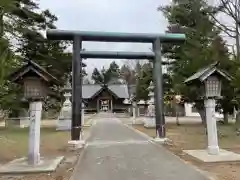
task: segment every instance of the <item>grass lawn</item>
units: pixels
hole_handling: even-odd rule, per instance
[[[167,137],[172,140],[172,144],[165,145],[166,148],[186,161],[198,167],[203,170],[210,172],[214,177],[219,177],[219,180],[240,180],[240,162],[233,162],[211,163],[205,163],[201,162],[190,156],[184,153],[182,150],[191,149],[205,149],[207,146],[207,137],[204,132],[204,127],[199,124],[190,124],[182,125],[178,126],[174,124],[167,124],[166,129],[167,127]],[[219,144],[221,148],[230,150],[235,152],[240,153],[240,137],[235,134],[233,125],[217,125],[221,133],[219,137]],[[155,137],[155,129],[147,129],[142,126],[144,125],[134,125],[134,129],[135,128],[147,134],[152,137]]]

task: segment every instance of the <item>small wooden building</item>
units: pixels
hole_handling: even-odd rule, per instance
[[[82,92],[83,100],[85,104],[85,112],[126,112],[128,107],[127,105],[123,103],[125,99],[129,99],[129,93],[128,88],[126,84],[111,84],[107,85],[91,84],[84,84],[82,87]]]

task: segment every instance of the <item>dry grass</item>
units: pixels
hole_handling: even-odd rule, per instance
[[[28,148],[28,128],[21,129],[19,128],[2,129],[4,128],[0,129],[0,162],[6,162],[16,158],[26,156],[27,154],[26,155]],[[67,142],[70,138],[70,133],[68,132],[60,131],[56,131],[55,128],[41,128],[41,140],[40,149],[41,155],[45,156],[49,156],[62,154],[67,145]]]
[[[41,122],[41,127],[47,128],[51,127],[52,128],[56,127],[58,122],[57,119],[42,119]],[[86,126],[90,125],[90,123],[92,119],[95,115],[96,114],[86,114],[85,117],[85,125],[88,125]],[[6,126],[5,120],[1,119],[0,120],[0,129],[2,126],[2,128]],[[15,126],[10,126],[13,127]]]
[[[203,149],[207,147],[207,137],[204,132],[204,126],[197,124],[193,124],[177,126],[174,124],[168,124],[166,128],[167,128],[167,137],[173,141],[173,144],[164,146],[169,150],[180,157],[184,160],[196,166],[205,171],[209,172],[214,176],[219,178],[219,180],[240,180],[240,171],[239,173],[240,166],[240,162],[233,162],[211,163],[205,163],[201,162],[194,158],[182,152],[183,149]],[[235,152],[240,153],[240,136],[236,136],[233,125],[226,125],[228,126],[219,125],[218,127],[222,135],[219,138],[219,144],[221,148],[227,149]],[[136,125],[135,128],[147,134],[152,137],[155,137],[155,129],[147,129],[140,125]]]
[[[70,178],[76,162],[77,158],[81,151],[69,151],[67,147],[67,143],[70,138],[70,132],[66,131],[57,131],[52,127],[47,127],[41,128],[41,139],[40,150],[41,156],[45,157],[49,157],[64,156],[65,159],[60,165],[57,169],[56,172],[50,173],[30,174],[18,176],[0,176],[0,180],[32,180],[32,179],[37,180],[67,180]],[[28,147],[28,128],[20,129],[22,128],[16,128],[6,129],[2,128],[0,131],[0,164],[8,162],[16,158],[22,157],[27,155]],[[84,128],[84,133],[87,134],[89,133],[89,128]]]

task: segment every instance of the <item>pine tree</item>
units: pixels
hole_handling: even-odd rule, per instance
[[[33,60],[45,68],[52,74],[57,77],[60,82],[60,86],[54,87],[54,89],[58,95],[61,91],[61,87],[64,85],[66,78],[71,72],[71,62],[72,58],[70,53],[65,53],[68,43],[60,41],[47,41],[41,32],[48,28],[56,28],[54,24],[58,19],[48,10],[40,10],[37,3],[32,0],[0,0],[0,43],[1,72],[1,79],[4,75],[4,84],[0,87],[9,87],[4,89],[7,91],[8,96],[1,96],[1,108],[10,109],[22,99],[16,97],[20,94],[13,91],[12,92],[10,87],[15,86],[7,81],[8,74],[12,72],[14,67],[20,66],[27,60]],[[2,46],[3,42],[7,47],[8,51],[3,51],[4,46]],[[12,56],[5,57],[6,52],[11,52]],[[14,103],[11,103],[10,93],[14,99]],[[5,90],[1,90],[0,95],[6,94]],[[3,105],[3,102],[9,102],[8,105]]]
[[[120,77],[120,71],[119,67],[114,60],[110,65],[108,69],[105,69],[104,67],[99,71],[96,67],[93,71],[92,76],[92,80],[93,80],[95,84],[100,84],[119,83],[119,81],[118,81]]]
[[[206,66],[215,61],[220,61],[220,66],[229,71],[229,62],[228,54],[225,48],[225,44],[221,43],[217,45],[217,41],[219,41],[220,35],[220,31],[215,26],[210,17],[208,12],[209,8],[204,0],[187,0],[183,1],[179,0],[174,0],[172,5],[159,8],[164,14],[168,20],[169,26],[167,32],[178,33],[185,33],[187,38],[185,43],[182,45],[176,45],[166,44],[163,48],[166,57],[175,60],[171,67],[169,68],[172,74],[174,89],[175,92],[180,92],[184,97],[186,101],[195,102],[197,108],[202,117],[203,120],[205,120],[204,116],[203,107],[203,101],[198,101],[198,88],[196,87],[190,88],[183,84],[184,80],[193,74],[202,67]]]

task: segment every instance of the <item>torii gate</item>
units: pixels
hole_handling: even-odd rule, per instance
[[[155,104],[156,134],[157,138],[165,138],[165,123],[164,110],[163,87],[162,68],[161,45],[163,43],[177,43],[184,42],[185,38],[184,34],[169,33],[163,34],[130,33],[103,32],[89,31],[81,31],[59,30],[47,30],[47,38],[51,40],[69,40],[73,41],[73,48],[72,71],[72,121],[71,140],[79,140],[82,129],[81,124],[82,116],[81,112],[82,106],[82,63],[83,65],[82,59],[89,58],[117,59],[147,59],[153,61],[153,67],[155,90],[154,89],[155,99]],[[82,46],[83,41],[110,42],[121,42],[144,43],[152,43],[153,47],[153,52],[120,52],[98,51],[83,51]]]

